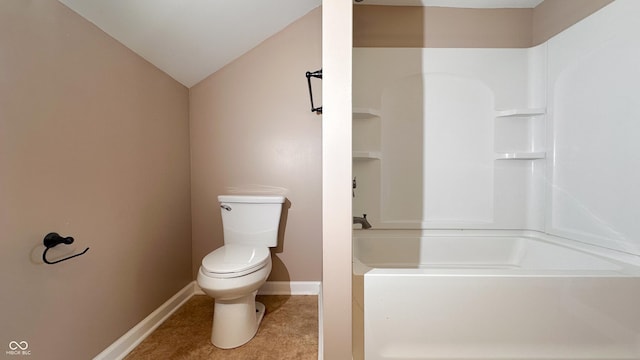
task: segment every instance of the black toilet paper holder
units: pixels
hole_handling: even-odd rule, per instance
[[[84,254],[90,249],[88,247],[80,253],[75,254],[58,260],[52,261],[47,260],[46,255],[48,250],[60,244],[64,244],[68,245],[74,243],[74,238],[69,236],[70,237],[61,237],[58,233],[52,232],[44,236],[43,242],[45,249],[42,256],[43,261],[47,264],[54,264],[74,258]]]

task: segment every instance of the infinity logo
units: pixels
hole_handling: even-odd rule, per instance
[[[25,350],[27,349],[29,345],[28,345],[27,341],[22,341],[18,342],[16,341],[12,341],[9,343],[9,347],[11,350],[15,350],[19,349],[21,350]]]

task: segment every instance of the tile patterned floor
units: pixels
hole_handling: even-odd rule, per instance
[[[316,360],[318,356],[318,296],[257,296],[256,300],[265,304],[266,312],[257,334],[250,342],[236,349],[222,350],[213,346],[210,342],[213,308],[213,299],[204,295],[196,295],[189,300],[127,356],[124,360],[169,359],[188,359],[271,360]]]

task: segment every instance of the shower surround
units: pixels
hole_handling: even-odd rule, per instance
[[[640,75],[636,64],[640,63],[640,25],[632,15],[640,12],[639,1],[617,0],[541,45],[527,49],[426,49],[354,48],[354,152],[353,173],[357,180],[353,205],[354,214],[366,213],[374,229],[354,233],[354,353],[370,360],[387,358],[460,359],[640,359],[640,224],[637,220],[640,185],[640,99],[636,96]],[[478,263],[458,261],[465,251],[488,255],[519,246],[523,258],[554,259],[556,266],[544,260],[532,268],[515,261],[500,270],[492,257]],[[374,262],[362,259],[364,250],[391,257],[394,249],[412,255],[412,261],[399,264],[389,258]],[[563,323],[563,336],[549,336],[546,319]],[[412,247],[401,246],[409,240],[393,231],[420,231]],[[455,345],[445,332],[468,328]],[[440,265],[426,260],[433,251],[445,255]],[[484,295],[498,288],[505,289],[500,299]],[[576,258],[600,259],[574,267]],[[445,323],[437,314],[447,314]]]

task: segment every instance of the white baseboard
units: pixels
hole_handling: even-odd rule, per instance
[[[319,295],[320,291],[320,281],[267,281],[258,291],[258,295]]]
[[[111,345],[95,357],[94,360],[118,360],[122,359],[138,345],[148,336],[161,324],[181,306],[195,294],[195,281],[190,283],[163,304],[134,327],[118,339]]]
[[[258,291],[258,295],[319,295],[321,282],[317,281],[267,281]],[[200,295],[206,295],[196,283],[195,286],[196,287],[195,294]]]
[[[323,330],[324,326],[323,321],[323,308],[322,295],[323,297],[322,289],[322,285],[320,282],[319,286],[318,301],[318,327],[319,325],[318,333],[318,360],[324,360],[324,356],[323,349],[324,349]]]
[[[186,286],[163,304],[157,309],[94,358],[94,360],[121,360],[137,346],[181,306],[194,295],[204,295],[204,292],[198,286],[195,280]],[[263,295],[318,295],[319,309],[319,340],[322,344],[321,290],[321,282],[317,281],[272,281],[266,283],[259,289],[258,294]],[[322,346],[319,349],[319,359],[322,359]]]

